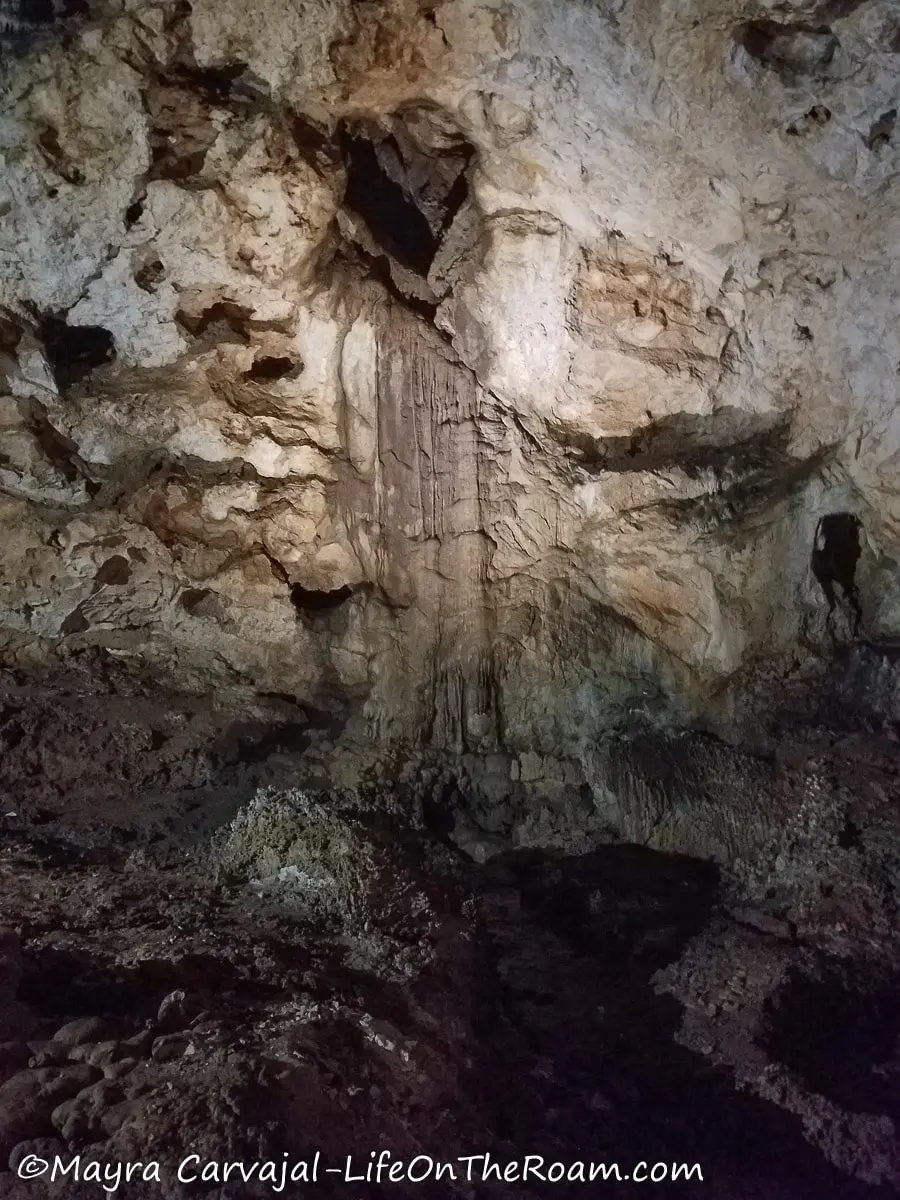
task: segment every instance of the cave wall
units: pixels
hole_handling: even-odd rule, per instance
[[[897,259],[900,206],[890,187],[899,167],[900,13],[896,2],[641,2],[334,0],[312,6],[265,0],[251,22],[237,2],[104,0],[16,30],[0,62],[0,642],[5,660],[24,667],[100,653],[190,689],[244,686],[352,709],[369,733],[463,750],[503,745],[553,752],[586,744],[603,728],[636,712],[689,717],[710,708],[757,663],[784,664],[850,636],[900,634]]]

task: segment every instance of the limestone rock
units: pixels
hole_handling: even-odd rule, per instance
[[[375,736],[459,750],[584,754],[601,731],[636,717],[722,720],[748,671],[817,653],[854,636],[899,633],[900,494],[896,480],[897,275],[893,259],[900,212],[888,183],[897,170],[895,20],[891,3],[778,5],[580,3],[381,0],[362,15],[349,0],[305,7],[265,0],[251,23],[240,4],[135,0],[21,27],[5,70],[0,139],[0,648],[21,662],[97,654],[191,690],[241,686],[295,695]]]

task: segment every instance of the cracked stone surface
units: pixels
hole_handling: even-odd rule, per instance
[[[10,2],[2,78],[0,205],[0,635],[6,658],[23,666],[99,652],[186,689],[247,686],[341,706],[360,733],[458,750],[581,754],[598,732],[637,713],[668,719],[736,720],[736,686],[763,665],[801,662],[856,633],[887,639],[898,634],[897,328],[897,144],[898,15],[896,3],[594,3],[379,0],[374,4],[265,2],[252,23],[238,3],[95,0],[37,19]],[[850,536],[825,520],[843,514],[856,523]]]

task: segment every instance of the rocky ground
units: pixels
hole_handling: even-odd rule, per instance
[[[549,1162],[618,1162],[624,1177],[638,1163],[700,1163],[704,1181],[659,1182],[658,1193],[763,1200],[888,1197],[900,1182],[900,1025],[896,899],[900,878],[900,816],[890,650],[861,648],[818,703],[783,688],[750,752],[700,733],[632,738],[604,751],[623,824],[636,821],[636,794],[657,816],[640,846],[615,835],[609,812],[574,796],[568,847],[557,802],[552,835],[538,846],[537,820],[478,834],[480,801],[453,763],[366,754],[342,737],[335,715],[303,709],[285,697],[167,697],[88,663],[65,678],[4,677],[0,705],[2,836],[0,843],[0,1151],[3,1200],[100,1196],[97,1180],[18,1178],[28,1160],[159,1164],[159,1178],[123,1180],[114,1193],[139,1199],[205,1196],[231,1200],[276,1194],[272,1181],[176,1181],[176,1165],[194,1153],[201,1163],[326,1160],[364,1174],[371,1152],[446,1159],[489,1153],[503,1164],[539,1154]],[[283,1195],[588,1195],[589,1183],[488,1182],[472,1180],[379,1183],[326,1175],[313,1187],[287,1182]],[[733,817],[729,842],[702,813],[717,800]]]

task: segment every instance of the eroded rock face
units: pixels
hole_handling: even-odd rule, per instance
[[[24,664],[98,648],[190,689],[242,684],[356,712],[365,732],[458,750],[574,751],[630,712],[722,713],[723,686],[762,660],[783,664],[851,633],[897,634],[900,495],[895,478],[898,334],[896,254],[900,209],[887,184],[897,169],[898,11],[892,2],[659,4],[386,0],[362,6],[338,0],[308,8],[267,0],[249,22],[243,4],[107,0],[18,31],[20,46],[5,58],[0,143],[0,528],[0,626],[4,655]]]

